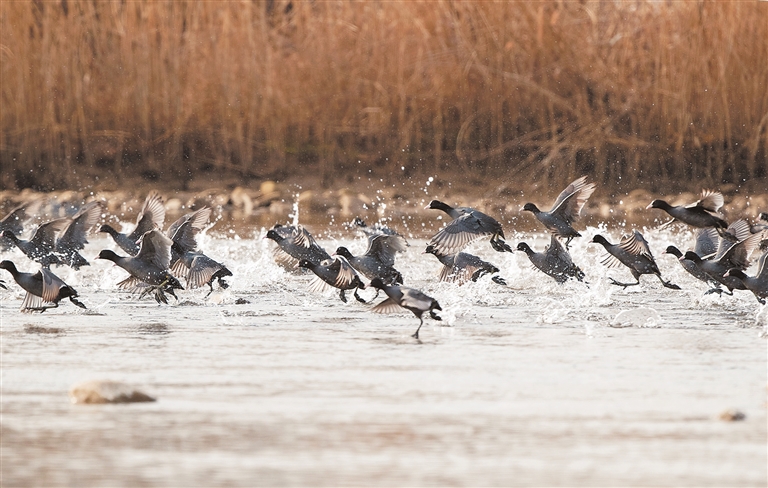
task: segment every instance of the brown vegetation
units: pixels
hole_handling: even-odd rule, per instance
[[[85,187],[98,175],[112,183],[133,174],[182,187],[192,178],[285,178],[300,171],[327,184],[341,175],[403,175],[444,172],[466,180],[461,170],[474,169],[480,180],[495,176],[509,182],[534,181],[562,185],[581,173],[617,190],[643,185],[652,189],[667,181],[678,187],[709,185],[766,177],[768,134],[768,2],[587,2],[433,1],[425,2],[281,1],[277,0],[224,2],[37,0],[0,2],[2,108],[0,137],[1,187]]]

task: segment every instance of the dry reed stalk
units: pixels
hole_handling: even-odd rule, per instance
[[[509,2],[505,1],[367,2],[342,1],[190,2],[136,0],[131,2],[43,1],[0,3],[0,102],[0,136],[1,188],[88,186],[95,175],[112,180],[137,174],[183,186],[193,177],[217,179],[226,173],[246,178],[306,173],[328,181],[344,175],[374,174],[392,177],[405,165],[406,175],[440,171],[458,179],[472,169],[478,180],[493,177],[560,185],[585,172],[616,191],[639,185],[701,186],[765,177],[768,142],[768,4],[757,2]]]

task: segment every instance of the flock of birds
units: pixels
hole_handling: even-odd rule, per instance
[[[559,195],[549,211],[542,211],[532,203],[526,203],[522,210],[531,212],[551,234],[550,244],[540,253],[521,241],[514,250],[506,242],[502,225],[491,216],[470,207],[452,207],[435,199],[426,208],[444,211],[452,220],[429,240],[424,252],[435,256],[442,265],[439,280],[461,283],[477,280],[487,273],[497,284],[506,285],[496,266],[463,250],[478,239],[488,238],[492,248],[499,252],[523,251],[535,267],[561,284],[571,279],[585,281],[585,274],[573,261],[569,251],[571,241],[581,235],[573,226],[595,188],[584,176],[570,183]],[[351,290],[356,299],[364,303],[357,290],[371,287],[386,294],[387,298],[372,308],[373,313],[390,313],[409,310],[421,321],[413,337],[418,338],[425,312],[435,320],[441,320],[436,311],[442,310],[437,300],[414,288],[404,286],[403,275],[394,268],[397,253],[404,252],[408,244],[404,236],[382,225],[369,226],[357,218],[354,225],[367,236],[368,248],[364,254],[355,256],[346,247],[338,247],[332,255],[322,248],[304,226],[275,224],[264,236],[277,244],[274,255],[277,262],[288,269],[306,269],[317,275],[310,285],[312,292],[336,288],[342,301],[347,301],[345,292]],[[184,277],[187,289],[208,286],[212,293],[215,280],[222,289],[228,286],[224,278],[233,275],[231,271],[199,250],[196,236],[208,223],[212,211],[206,207],[184,215],[163,232],[166,208],[160,195],[152,192],[144,202],[131,233],[123,234],[108,225],[101,225],[98,231],[108,233],[128,256],[121,256],[111,250],[102,250],[96,258],[109,260],[129,273],[129,277],[118,283],[119,288],[144,295],[152,294],[158,303],[167,303],[167,293],[178,299],[174,290],[184,290],[179,278]],[[684,253],[670,245],[665,252],[676,256],[684,269],[696,278],[712,286],[706,293],[733,294],[733,290],[749,290],[762,305],[768,297],[768,213],[761,213],[759,221],[751,225],[744,218],[728,224],[717,214],[724,202],[722,193],[705,190],[699,200],[688,205],[672,206],[663,200],[655,200],[646,208],[661,209],[672,218],[662,226],[678,222],[697,228],[694,249]],[[29,258],[42,266],[35,274],[22,272],[8,259],[0,263],[26,292],[21,311],[42,311],[55,307],[65,298],[81,308],[86,308],[73,288],[50,271],[51,265],[66,265],[76,270],[90,263],[78,252],[86,245],[88,232],[98,224],[105,212],[104,203],[94,201],[86,204],[72,217],[53,220],[39,225],[29,241],[20,239],[24,222],[35,213],[36,202],[18,206],[0,221],[0,251],[15,245]],[[614,245],[601,235],[595,235],[591,242],[602,245],[608,254],[602,263],[609,267],[626,266],[636,282],[624,283],[609,278],[612,284],[624,287],[640,285],[640,275],[655,275],[666,288],[680,290],[679,286],[663,279],[645,238],[636,230]],[[759,269],[754,277],[745,274],[756,255]]]

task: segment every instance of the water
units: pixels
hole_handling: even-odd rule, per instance
[[[97,261],[79,273],[60,267],[54,271],[77,289],[90,310],[84,313],[65,300],[59,309],[32,315],[17,312],[22,296],[15,284],[0,294],[2,357],[2,485],[48,486],[375,485],[766,486],[766,339],[761,336],[768,314],[748,292],[731,297],[702,296],[705,286],[688,277],[671,257],[660,253],[670,242],[685,248],[692,234],[676,230],[646,232],[664,276],[684,288],[679,292],[663,289],[655,277],[642,277],[642,286],[624,290],[607,284],[606,275],[629,281],[626,271],[605,269],[599,264],[602,248],[574,240],[573,257],[589,276],[590,288],[578,283],[559,284],[534,270],[522,253],[499,254],[480,242],[472,250],[500,267],[510,287],[498,286],[487,277],[462,287],[434,282],[440,264],[432,256],[420,254],[424,240],[411,239],[411,249],[396,264],[409,283],[441,301],[443,322],[426,319],[419,342],[410,337],[419,323],[411,314],[382,316],[370,313],[366,305],[306,291],[310,276],[287,273],[272,262],[271,244],[256,230],[201,237],[201,248],[232,268],[231,289],[205,297],[205,290],[181,291],[179,303],[164,307],[120,293],[115,286],[126,274],[110,263]],[[66,394],[72,385],[95,378],[126,382],[159,399],[153,403],[122,405],[71,405]],[[350,233],[321,241],[328,250],[346,244],[355,254],[366,247]],[[84,254],[90,258],[112,243],[95,235]],[[717,417],[728,408],[746,413],[744,421],[726,422]],[[507,236],[512,244],[524,238],[540,251],[547,237]],[[583,235],[600,232],[617,241],[619,232],[590,228]],[[28,263],[15,251],[3,254],[27,268]]]

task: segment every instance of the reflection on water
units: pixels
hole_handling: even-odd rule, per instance
[[[682,286],[682,291],[665,290],[653,276],[624,291],[607,283],[606,276],[628,279],[624,270],[607,270],[598,264],[603,252],[584,237],[573,242],[574,261],[587,273],[589,284],[559,284],[534,270],[522,253],[494,253],[485,242],[472,246],[478,255],[500,267],[509,287],[500,286],[486,277],[464,286],[434,282],[440,266],[432,256],[420,254],[425,242],[414,239],[396,264],[408,283],[440,300],[443,322],[426,319],[419,343],[410,337],[419,322],[409,313],[381,317],[355,301],[343,304],[335,293],[320,296],[306,291],[311,276],[286,272],[272,262],[271,243],[257,235],[226,239],[214,233],[200,238],[200,247],[234,271],[230,288],[205,298],[208,289],[180,291],[180,302],[164,306],[119,292],[116,285],[126,274],[109,263],[96,261],[79,272],[59,267],[57,271],[98,315],[87,314],[68,303],[39,316],[18,314],[22,293],[14,286],[0,294],[2,365],[2,478],[4,486],[277,485],[687,485],[766,486],[766,342],[759,337],[764,311],[749,293],[731,297],[703,296],[704,286],[688,276],[673,258],[660,253],[670,242],[685,247],[693,235],[678,230],[646,231],[665,278]],[[158,399],[153,404],[71,405],[66,394],[72,385],[95,379],[125,382]],[[321,240],[328,250],[343,244],[356,254],[366,243],[345,232]],[[540,250],[548,238],[508,231],[508,242],[524,239]],[[83,254],[91,257],[112,243],[96,235]],[[744,413],[744,421],[725,422],[719,418],[732,408]],[[610,231],[590,227],[583,236]],[[7,256],[23,263],[16,250]]]

